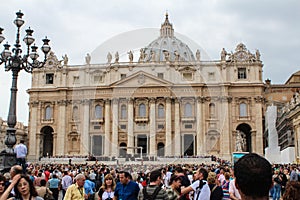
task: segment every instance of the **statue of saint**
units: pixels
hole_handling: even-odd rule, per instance
[[[260,59],[260,55],[261,57],[259,50],[257,48],[256,53],[256,60],[259,61]]]
[[[109,52],[108,51],[107,58],[107,63],[111,63],[112,57],[111,53]]]
[[[226,59],[227,52],[226,51],[224,47],[221,52],[221,61],[225,61]]]
[[[117,51],[115,54],[115,63],[118,63],[119,61],[119,53]]]
[[[167,50],[163,50],[165,61],[169,62],[169,52]]]
[[[89,65],[90,65],[91,57],[89,53],[88,52],[85,58],[86,64]]]
[[[174,52],[175,57],[175,61],[179,61],[180,55],[178,51],[176,49]]]
[[[155,62],[156,60],[156,52],[152,50],[151,49],[151,54],[150,61]]]
[[[142,47],[140,50],[140,53],[139,62],[143,62],[146,56],[145,51]]]
[[[133,62],[133,55],[132,51],[129,51],[128,53],[130,63],[131,62]]]
[[[68,63],[68,57],[65,53],[65,56],[62,56],[64,65],[65,67]]]
[[[200,53],[200,50],[198,48],[196,52],[196,57],[197,61],[200,61],[200,55],[201,57]]]
[[[243,152],[244,150],[244,149],[246,142],[244,137],[245,135],[244,133],[238,130],[237,129],[236,140],[236,146],[235,150],[238,152]]]

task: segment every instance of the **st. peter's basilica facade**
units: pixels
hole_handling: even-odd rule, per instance
[[[192,52],[185,43],[174,36],[174,29],[167,16],[161,27],[159,37],[144,48],[140,50],[139,58],[134,61],[132,52],[128,49],[128,57],[126,62],[120,62],[118,52],[108,53],[106,62],[101,64],[91,63],[91,58],[88,54],[84,65],[69,65],[66,56],[63,61],[59,61],[54,52],[49,53],[45,68],[34,70],[32,77],[32,86],[28,91],[30,96],[29,105],[30,111],[28,144],[29,148],[28,159],[35,160],[44,156],[79,155],[85,156],[89,154],[105,157],[119,157],[141,153],[148,156],[192,156],[215,155],[226,159],[230,159],[232,152],[239,151],[263,153],[263,99],[264,84],[262,80],[262,70],[263,66],[258,49],[252,54],[243,43],[239,44],[229,53],[224,49],[220,48],[220,58],[213,61],[201,60],[200,51]],[[237,140],[237,136],[243,139]]]

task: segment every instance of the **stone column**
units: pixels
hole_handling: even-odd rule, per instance
[[[128,101],[128,128],[127,143],[127,147],[134,147],[134,137],[133,128],[134,122],[133,107],[133,103],[134,99],[132,98],[131,97]],[[133,149],[127,149],[127,153],[129,154],[133,154],[134,153]]]
[[[65,143],[66,143],[65,139],[66,133],[66,117],[67,119],[66,113],[67,101],[65,100],[61,100],[57,102],[59,107],[58,110],[59,111],[58,114],[57,128],[56,133],[59,133],[56,135],[58,136],[53,138],[53,148],[55,152],[54,151],[53,155],[64,155],[65,153],[66,147]]]
[[[203,139],[202,137],[204,133],[203,132],[202,122],[203,118],[202,101],[202,100],[199,96],[196,101],[196,134],[196,155],[204,155],[203,149],[204,143]]]
[[[220,116],[221,127],[220,128],[220,153],[224,158],[229,159],[231,158],[230,143],[230,139],[231,135],[229,121],[231,112],[230,114],[229,109],[229,101],[231,101],[231,98],[227,96],[224,96],[220,98],[221,104],[221,109],[219,109],[220,111],[221,112],[217,114]]]
[[[208,97],[201,97],[201,106],[200,106],[202,111],[202,115],[201,128],[201,140],[204,141],[200,144],[202,144],[201,150],[199,151],[203,152],[204,156],[207,152],[207,147],[206,142],[207,142],[206,138],[205,134],[206,136],[206,130],[207,132],[205,124],[206,123],[205,114],[204,116],[205,112],[205,103],[208,99]]]
[[[119,119],[118,121],[119,116],[118,111],[118,107],[119,99],[114,98],[113,100],[112,117],[113,121],[112,128],[112,141],[111,145],[112,149],[111,148],[112,154],[110,155],[114,156],[118,156],[118,137]]]
[[[32,101],[34,102],[30,102],[30,116],[29,135],[29,140],[30,142],[28,146],[28,153],[27,157],[28,161],[37,161],[39,156],[37,153],[37,149],[40,147],[39,143],[37,143],[36,138],[36,134],[40,131],[38,130],[37,129],[37,123],[40,119],[37,117],[42,115],[38,112],[38,106],[40,106],[38,101]]]
[[[262,96],[258,96],[256,97],[255,98],[255,110],[256,110],[255,114],[256,132],[256,136],[255,141],[252,141],[252,144],[255,143],[253,146],[255,145],[256,146],[255,150],[253,147],[253,151],[257,153],[262,155],[263,153],[263,133],[262,116],[262,108],[263,98]]]
[[[172,154],[172,139],[171,130],[172,132],[171,124],[172,120],[171,122],[171,100],[168,96],[166,99],[166,137],[165,152],[165,156],[171,156]]]
[[[85,99],[84,101],[83,99],[83,112],[82,127],[82,131],[80,139],[80,153],[83,155],[88,155],[89,153],[89,132],[90,112],[90,101],[89,99]]]
[[[111,146],[110,137],[110,130],[111,132],[110,123],[110,117],[111,119],[110,114],[111,113],[110,106],[111,108],[110,104],[110,100],[108,99],[106,99],[105,102],[105,122],[104,126],[105,130],[104,149],[104,156],[109,156],[110,154],[110,144]]]
[[[183,153],[181,153],[182,149],[181,142],[181,136],[180,132],[181,128],[180,121],[180,111],[179,104],[180,100],[181,99],[177,98],[175,100],[175,105],[174,122],[175,123],[174,126],[175,126],[174,133],[174,150],[174,154],[175,156],[179,156]]]
[[[149,146],[149,156],[155,156],[157,155],[156,144],[156,123],[155,100],[156,99],[152,98],[150,100],[150,130],[149,141],[150,139]]]

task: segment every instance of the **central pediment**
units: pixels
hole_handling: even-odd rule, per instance
[[[123,79],[112,84],[111,87],[140,87],[159,86],[168,87],[173,85],[174,84],[170,82],[152,75],[143,71],[139,71]]]

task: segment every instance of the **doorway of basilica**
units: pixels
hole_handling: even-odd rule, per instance
[[[49,126],[46,126],[42,128],[40,132],[41,132],[41,138],[42,148],[40,153],[43,157],[52,156],[53,156],[53,132],[54,132],[53,128]]]

